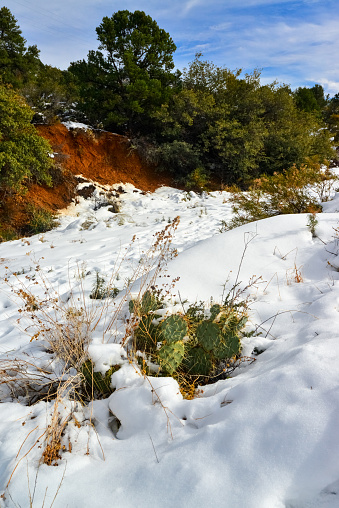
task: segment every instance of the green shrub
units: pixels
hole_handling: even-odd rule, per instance
[[[337,178],[337,176],[329,170],[323,171],[319,164],[312,163],[309,165],[303,165],[299,168],[293,166],[282,173],[276,173],[271,176],[263,176],[255,180],[247,192],[242,192],[236,188],[231,189],[232,194],[231,200],[235,217],[227,226],[227,229],[231,229],[240,225],[265,218],[281,214],[309,213],[321,211],[321,207],[319,201],[324,200],[324,188],[331,187]],[[318,199],[314,195],[318,194]]]
[[[52,229],[57,226],[57,222],[54,215],[50,211],[43,208],[38,208],[31,204],[27,206],[27,210],[30,218],[28,223],[29,233],[32,234],[36,234],[43,233]]]
[[[48,185],[52,183],[50,172],[52,165],[52,161],[48,154],[52,151],[48,142],[39,136],[31,122],[34,113],[25,102],[23,98],[10,88],[0,84],[0,187],[23,192],[27,183],[32,179],[40,183],[44,183]]]
[[[88,296],[92,299],[97,299],[114,298],[118,295],[119,291],[119,289],[115,287],[109,287],[106,282],[104,277],[100,276],[99,272],[97,270],[96,275],[96,277],[93,285],[91,294]]]
[[[0,243],[3,242],[7,241],[16,240],[18,237],[17,233],[15,231],[12,227],[8,226],[3,226],[1,223],[0,225]]]
[[[196,191],[200,192],[208,189],[209,178],[209,174],[203,167],[198,167],[192,171],[184,180],[184,184],[187,189]]]

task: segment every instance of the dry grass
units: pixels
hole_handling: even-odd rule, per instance
[[[303,277],[301,271],[302,266],[298,268],[296,264],[294,262],[294,267],[287,271],[286,276],[287,285],[291,285],[293,282],[296,283],[303,283]]]
[[[15,471],[20,463],[44,436],[44,441],[41,462],[48,465],[57,465],[64,451],[71,451],[72,443],[62,444],[62,438],[72,417],[72,411],[60,410],[68,400],[87,402],[88,393],[84,396],[84,378],[81,372],[81,367],[88,358],[88,347],[94,332],[100,327],[102,331],[102,343],[115,342],[123,308],[130,299],[136,282],[138,281],[138,300],[146,290],[156,287],[156,280],[164,268],[168,259],[177,253],[171,249],[172,238],[179,223],[178,217],[172,223],[167,225],[164,230],[156,234],[152,245],[142,256],[142,262],[138,264],[126,286],[117,299],[90,300],[84,288],[83,267],[78,267],[76,288],[70,287],[66,301],[58,293],[48,279],[38,262],[34,262],[34,273],[23,277],[23,273],[14,273],[9,270],[5,281],[19,307],[20,317],[18,321],[20,328],[28,334],[31,342],[43,348],[47,354],[42,368],[42,358],[35,358],[32,353],[28,359],[17,358],[10,355],[4,360],[0,360],[0,385],[3,399],[13,398],[30,405],[42,400],[54,400],[53,409],[49,425],[22,458],[18,460],[7,485],[8,486]],[[116,262],[113,268],[111,277],[107,285],[108,295],[113,287],[120,270],[129,255],[128,249]],[[126,321],[122,343],[126,348],[138,324],[138,316]],[[131,247],[137,238],[133,238]]]

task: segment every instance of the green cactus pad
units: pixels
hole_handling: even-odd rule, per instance
[[[214,355],[218,360],[222,360],[229,359],[235,356],[240,354],[241,349],[241,345],[240,340],[238,336],[233,334],[226,334],[222,336],[222,341],[219,347],[213,351]]]
[[[129,302],[129,310],[130,314],[135,313],[137,310],[137,304],[136,300],[131,299]]]
[[[212,362],[211,355],[204,350],[200,347],[193,347],[188,353],[186,358],[184,362],[185,370],[187,370],[188,374],[192,375],[203,376],[207,376],[212,368]]]
[[[158,357],[160,365],[163,371],[168,374],[171,375],[176,371],[184,358],[185,350],[184,344],[180,341],[176,342],[169,344],[163,345],[158,352]]]
[[[210,318],[213,322],[215,320],[218,315],[221,311],[222,308],[221,305],[217,304],[215,304],[211,306],[210,311]]]
[[[239,319],[238,315],[236,313],[232,312],[232,313],[228,315],[225,319],[221,321],[223,325],[223,333],[226,333],[227,331],[231,331],[235,333],[241,330],[245,325],[247,321],[247,316],[243,316]]]
[[[182,316],[178,315],[171,315],[162,322],[160,326],[163,340],[165,340],[169,344],[174,343],[172,342],[182,341],[185,336],[187,335],[188,329],[186,322]]]
[[[158,301],[155,295],[150,292],[151,291],[146,291],[143,295],[141,301],[141,313],[143,314],[147,314],[148,312],[156,310],[158,307]]]
[[[207,351],[211,351],[219,347],[221,339],[220,334],[220,329],[218,325],[209,321],[204,321],[198,325],[196,332],[197,339],[199,344]]]

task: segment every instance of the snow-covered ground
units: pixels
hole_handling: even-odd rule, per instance
[[[51,418],[54,403],[41,401],[31,406],[23,405],[23,399],[11,400],[4,384],[0,384],[0,491],[5,491],[0,506],[67,507],[134,507],[327,508],[339,507],[339,248],[336,230],[339,217],[339,193],[324,206],[324,213],[318,215],[317,237],[313,238],[307,226],[307,215],[278,216],[222,233],[222,222],[230,219],[232,213],[227,192],[215,192],[201,196],[168,188],[145,194],[127,184],[120,196],[120,213],[111,213],[99,188],[89,200],[82,198],[60,216],[60,224],[54,231],[0,245],[0,361],[26,360],[43,369],[59,368],[56,361],[33,337],[34,329],[22,313],[18,299],[11,289],[29,288],[42,298],[53,288],[62,302],[69,300],[94,307],[103,303],[89,298],[97,271],[108,281],[114,271],[114,286],[121,290],[142,264],[155,235],[179,215],[181,220],[171,245],[180,254],[168,262],[167,271],[159,281],[180,277],[173,290],[173,299],[180,297],[182,302],[221,300],[226,282],[226,291],[238,280],[244,288],[253,277],[263,278],[246,290],[249,301],[249,319],[242,342],[244,357],[256,358],[244,362],[231,378],[203,387],[194,400],[183,400],[176,382],[172,378],[142,377],[136,366],[123,359],[125,354],[119,345],[128,313],[124,305],[110,332],[105,333],[105,324],[100,322],[92,332],[89,350],[98,370],[103,371],[120,361],[124,364],[112,377],[112,384],[116,389],[110,397],[85,408],[66,400],[59,406],[60,417],[73,411],[61,441],[67,447],[57,467],[41,464],[45,430]],[[122,422],[119,431],[113,433],[109,409]],[[263,353],[254,356],[255,347]]]

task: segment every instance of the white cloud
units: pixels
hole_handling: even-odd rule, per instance
[[[182,13],[183,15],[187,15],[193,8],[197,7],[202,4],[203,4],[203,1],[201,0],[188,0],[184,6]]]
[[[325,78],[322,78],[318,80],[318,83],[322,85],[324,88],[331,96],[337,94],[335,93],[339,93],[339,80],[337,81],[332,81]]]
[[[219,31],[223,31],[227,30],[231,28],[232,24],[231,22],[223,22],[216,25],[213,25],[209,28],[212,30]]]

